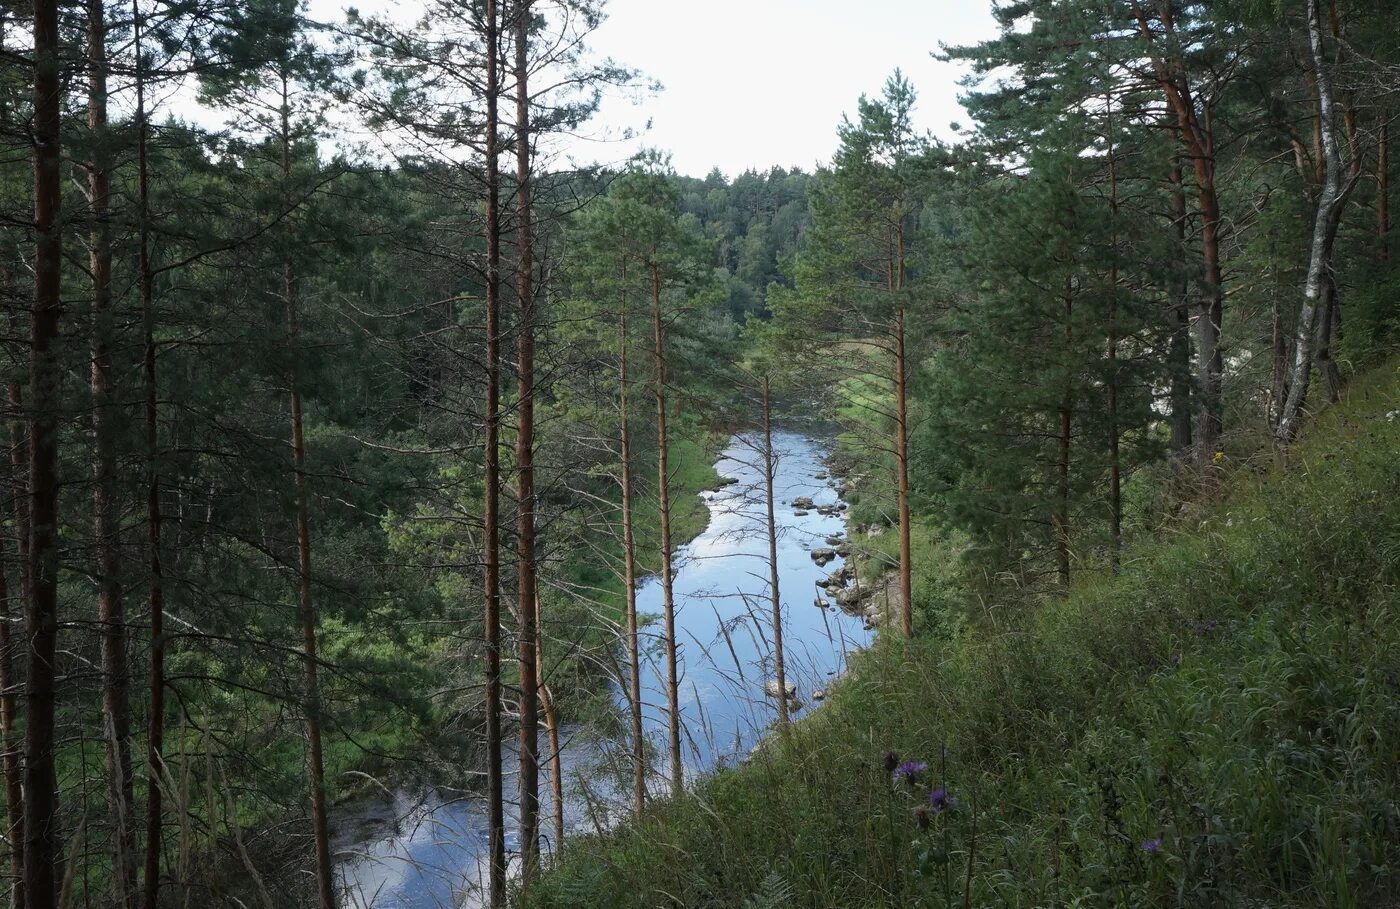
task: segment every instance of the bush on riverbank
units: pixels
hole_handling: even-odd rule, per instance
[[[623,831],[571,844],[558,867],[522,900],[527,907],[1085,905],[1374,906],[1395,898],[1400,825],[1396,769],[1400,764],[1400,421],[1400,389],[1394,364],[1352,383],[1346,403],[1323,415],[1317,432],[1296,446],[1286,467],[1257,476],[1242,470],[1228,480],[1228,493],[1188,529],[1168,530],[1129,549],[1122,576],[1083,583],[1067,598],[990,602],[973,607],[970,627],[906,643],[890,638],[862,657],[823,708],[741,768],[719,773],[682,799],[659,803]],[[892,771],[908,760],[913,783],[892,782]]]

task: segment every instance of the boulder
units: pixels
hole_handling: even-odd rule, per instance
[[[809,510],[815,507],[814,503],[811,497],[805,496],[798,496],[791,501],[791,506],[796,509],[805,509]]]
[[[795,517],[804,517],[809,515],[811,513],[809,511],[800,509],[793,512]]]
[[[814,701],[823,701],[826,696],[824,690],[820,689],[816,689],[811,694],[811,699]]]
[[[885,525],[879,524],[871,526],[867,532],[867,536],[870,538],[877,538],[881,536],[885,533],[886,529]]]
[[[842,542],[834,547],[837,555],[843,558],[849,557],[853,551],[853,546],[848,542]]]
[[[829,546],[835,547],[842,544],[844,539],[844,535],[837,533],[837,534],[826,535],[824,542]]]
[[[736,484],[740,482],[738,478],[730,477],[720,477],[716,485],[717,489],[722,488]]]
[[[827,548],[816,548],[811,551],[810,555],[813,561],[819,566],[823,566],[832,561],[837,557],[837,553],[833,549]]]
[[[764,686],[765,694],[769,697],[777,698],[778,694],[778,685],[776,679],[767,679]],[[795,692],[796,690],[794,682],[787,682],[784,686],[784,694],[789,701],[795,699]]]

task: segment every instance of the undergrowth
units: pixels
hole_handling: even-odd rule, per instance
[[[624,829],[568,845],[557,866],[520,898],[524,906],[696,907],[1069,906],[1385,906],[1395,904],[1400,837],[1397,779],[1400,766],[1400,432],[1400,383],[1393,365],[1353,381],[1344,404],[1327,411],[1281,466],[1229,476],[1221,500],[1184,527],[1145,538],[1127,551],[1122,575],[1082,583],[1069,596],[980,603],[970,623],[926,623],[943,630],[906,643],[889,636],[860,658],[820,710],[762,748],[742,767],[719,772],[679,799],[657,801]]]

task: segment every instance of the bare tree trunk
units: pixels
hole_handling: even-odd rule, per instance
[[[499,41],[497,0],[486,0],[486,117],[484,143],[486,171],[486,368],[487,376],[484,457],[484,633],[486,672],[485,703],[486,718],[489,863],[489,909],[504,909],[506,873],[501,712],[501,651],[499,517],[500,465],[499,460],[500,386],[500,338],[499,100],[500,84],[498,65]]]
[[[1326,342],[1328,326],[1325,321],[1334,288],[1331,273],[1333,248],[1348,194],[1355,180],[1342,184],[1342,168],[1336,133],[1335,107],[1324,52],[1318,0],[1308,0],[1308,26],[1311,52],[1319,98],[1324,164],[1324,180],[1319,189],[1308,272],[1295,337],[1295,347],[1289,393],[1275,431],[1276,440],[1283,445],[1289,443],[1296,434],[1305,410],[1315,350]]]
[[[1389,235],[1391,226],[1389,204],[1389,123],[1383,119],[1379,129],[1376,172],[1377,186],[1376,220],[1377,234],[1377,257],[1380,264],[1385,265],[1389,259]]]
[[[15,839],[16,831],[22,831],[23,802],[21,772],[16,735],[18,681],[16,677],[13,658],[14,641],[11,629],[14,620],[6,570],[0,569],[0,634],[0,742],[3,746],[3,767],[7,808],[6,841],[10,843],[11,880],[9,905],[22,906],[23,851],[20,841]]]
[[[94,467],[93,516],[99,625],[102,630],[100,660],[103,678],[103,711],[109,810],[113,834],[113,899],[118,906],[134,906],[136,891],[135,845],[132,827],[133,779],[130,748],[129,681],[126,622],[121,588],[116,485],[115,427],[117,416],[111,383],[112,293],[112,260],[109,218],[110,180],[107,145],[107,77],[106,26],[104,0],[88,0],[89,129],[94,143],[93,159],[88,166],[88,199],[92,218],[90,253],[93,299],[90,387],[93,398]]]
[[[34,0],[34,101],[33,126],[35,188],[35,276],[30,359],[30,444],[31,588],[26,617],[29,663],[25,719],[25,898],[28,909],[56,909],[62,872],[58,788],[55,766],[55,700],[58,627],[59,422],[61,373],[56,350],[60,327],[62,266],[60,144],[61,89],[57,0]]]
[[[533,879],[538,863],[539,794],[538,789],[538,668],[536,661],[538,625],[534,466],[534,381],[535,313],[532,293],[531,146],[528,54],[531,12],[530,0],[523,0],[515,11],[515,45],[518,267],[516,276],[520,313],[518,345],[518,431],[516,445],[518,508],[517,522],[518,552],[518,606],[520,614],[519,664],[520,686],[520,831],[524,882]]]
[[[786,725],[789,721],[789,716],[783,645],[783,625],[777,551],[777,527],[775,517],[775,472],[776,460],[772,437],[770,378],[765,375],[761,381],[761,400],[764,440],[764,466],[766,521],[769,563],[769,577],[774,647],[774,675],[779,723]]]
[[[298,376],[298,344],[300,335],[299,286],[290,257],[283,261],[283,291],[287,322],[287,340],[292,356],[288,384],[298,566],[297,583],[298,612],[303,642],[303,709],[308,748],[307,767],[319,901],[321,909],[335,909],[335,881],[330,856],[327,799],[324,775],[316,618],[311,581],[311,544],[306,477],[303,409]],[[280,141],[282,178],[285,184],[291,173],[290,106],[287,77],[284,70],[281,77]]]
[[[619,384],[621,487],[624,558],[624,581],[626,589],[626,612],[630,694],[629,704],[631,725],[633,776],[633,810],[639,814],[644,808],[646,795],[646,764],[640,665],[641,661],[636,592],[637,578],[633,511],[632,460],[628,394],[628,325],[625,299],[621,304],[619,319]]]
[[[24,908],[23,875],[23,797],[19,734],[17,729],[18,711],[18,694],[22,683],[15,661],[16,636],[12,632],[18,623],[12,605],[5,560],[0,560],[0,605],[4,609],[0,620],[0,742],[3,746],[3,766],[7,812],[4,838],[10,845],[11,876],[9,905],[18,909]],[[12,442],[11,459],[16,468],[22,465],[23,432],[18,416],[18,385],[10,385],[11,403],[17,413],[10,430]],[[15,469],[12,479],[22,485],[16,492],[15,528],[17,540],[28,532],[22,505],[26,483],[21,470]],[[27,597],[27,546],[17,543],[20,580],[20,601]]]
[[[1062,587],[1069,588],[1071,573],[1069,523],[1069,509],[1070,489],[1069,478],[1072,432],[1072,416],[1073,410],[1072,383],[1067,367],[1061,401],[1058,410],[1059,427],[1057,437],[1058,448],[1056,470],[1056,507],[1051,521],[1055,544],[1057,570]],[[1066,280],[1064,303],[1066,354],[1070,350],[1073,339],[1072,322],[1073,300],[1070,282]]]
[[[165,648],[161,538],[159,422],[153,274],[150,257],[148,127],[145,99],[145,76],[141,62],[144,21],[137,0],[132,0],[134,53],[137,63],[135,70],[138,184],[138,280],[142,311],[144,426],[146,462],[147,547],[149,582],[150,640],[146,840],[143,909],[159,909],[160,874],[163,828],[162,785],[165,768],[163,758],[165,715]]]
[[[1187,213],[1179,155],[1173,152],[1169,172],[1171,222],[1176,240],[1175,252],[1179,258],[1176,264],[1184,270],[1176,282],[1170,298],[1170,332],[1168,363],[1171,372],[1169,382],[1170,428],[1170,446],[1177,465],[1192,446],[1191,390],[1190,373],[1191,361],[1189,280],[1184,271],[1187,235]]]
[[[1118,185],[1112,114],[1113,97],[1110,92],[1107,99],[1107,161],[1109,177],[1110,254],[1111,258],[1108,276],[1109,305],[1107,354],[1109,371],[1107,392],[1110,468],[1109,504],[1110,508],[1110,559],[1112,573],[1117,574],[1120,569],[1122,541],[1122,513],[1120,431],[1119,419],[1118,306],[1117,300],[1119,273],[1117,260],[1118,250]]]
[[[541,667],[540,696],[541,708],[544,716],[550,751],[549,758],[553,804],[552,820],[553,824],[553,852],[557,856],[563,844],[565,827],[562,755],[559,732],[559,719],[550,687],[544,677],[544,653],[541,635],[537,640],[537,664]]]
[[[899,569],[901,625],[905,637],[913,637],[912,586],[912,562],[909,460],[908,405],[907,397],[906,314],[902,301],[897,305],[895,317],[895,385],[896,405],[896,447],[899,523],[900,565]]]
[[[1195,436],[1198,458],[1203,466],[1209,466],[1219,443],[1222,426],[1223,359],[1219,344],[1223,312],[1223,280],[1221,264],[1221,210],[1215,183],[1216,162],[1210,103],[1201,104],[1192,91],[1183,66],[1177,61],[1158,56],[1153,58],[1157,81],[1176,120],[1179,134],[1191,159],[1196,179],[1198,206],[1201,222],[1201,245],[1203,277],[1195,329],[1198,370],[1197,385],[1197,423]],[[1137,0],[1131,0],[1141,36],[1148,41],[1156,41],[1145,13]],[[1174,37],[1175,31],[1169,4],[1158,3],[1162,21],[1169,37]]]
[[[658,505],[660,528],[660,579],[662,583],[668,708],[668,738],[671,788],[674,794],[680,794],[684,785],[681,746],[674,591],[672,571],[672,549],[669,480],[666,392],[666,361],[661,303],[659,267],[654,263],[650,266],[653,331],[654,389],[657,423],[657,439]]]

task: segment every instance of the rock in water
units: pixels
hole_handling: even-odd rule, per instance
[[[792,500],[791,505],[794,509],[804,509],[809,510],[815,507],[814,503],[811,497],[805,496],[798,496]]]
[[[824,690],[820,689],[816,689],[811,694],[812,701],[820,701],[824,700],[826,696]]]
[[[810,555],[813,561],[819,566],[824,566],[835,559],[837,554],[833,549],[827,548],[816,548],[811,551]]]
[[[765,683],[764,687],[765,693],[768,697],[774,698],[778,697],[778,685],[776,679],[768,679]],[[787,682],[784,687],[784,691],[785,697],[789,700],[795,699],[795,684],[791,682]]]

